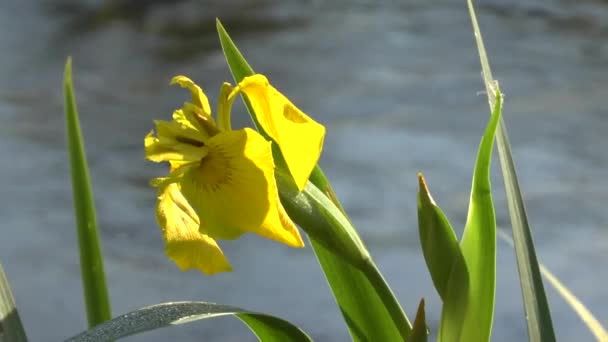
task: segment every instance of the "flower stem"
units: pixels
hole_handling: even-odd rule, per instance
[[[401,335],[405,341],[411,330],[411,325],[406,315],[394,294],[378,268],[370,256],[360,268],[368,280],[376,290],[390,315],[394,323],[398,328]],[[344,209],[341,205],[330,184],[323,172],[321,168],[317,165],[313,171],[309,179],[316,186],[323,191],[328,198],[343,212],[346,218],[350,220]]]
[[[394,322],[395,326],[397,326],[404,341],[407,340],[412,328],[410,322],[390,287],[371,258],[369,262],[365,263],[362,270],[368,279],[377,292]]]

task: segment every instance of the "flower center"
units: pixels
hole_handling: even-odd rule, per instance
[[[191,145],[197,147],[201,147],[205,146],[205,143],[194,139],[182,136],[176,136],[175,139],[177,141],[184,144]]]
[[[213,146],[209,151],[208,155],[201,160],[199,168],[201,182],[204,189],[206,191],[216,192],[221,190],[222,186],[232,182],[232,173],[233,169],[231,165],[230,159],[225,151],[219,146]]]

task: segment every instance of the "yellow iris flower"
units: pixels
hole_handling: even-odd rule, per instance
[[[295,247],[304,247],[303,242],[298,230],[286,213],[280,201],[274,174],[275,165],[273,161],[271,143],[277,144],[299,189],[303,188],[320,155],[325,128],[315,122],[299,110],[260,74],[246,78],[234,88],[226,83],[221,88],[217,111],[217,123],[212,116],[208,100],[201,88],[185,76],[177,76],[171,81],[191,90],[192,102],[173,112],[173,121],[156,121],[156,137],[152,131],[145,137],[145,154],[147,159],[156,162],[169,162],[171,169],[169,176],[153,180],[152,184],[158,188],[157,216],[166,245],[166,254],[183,270],[194,268],[208,274],[231,270],[231,266],[218,245],[215,239],[234,239],[249,232]],[[255,110],[257,121],[274,142],[268,141],[257,132],[249,128],[231,130],[230,115],[232,103],[239,93],[244,93]]]

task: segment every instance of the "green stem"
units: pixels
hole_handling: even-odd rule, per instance
[[[411,325],[406,315],[393,292],[376,265],[370,258],[368,263],[364,264],[361,270],[366,276],[369,281],[376,290],[390,315],[396,327],[399,327],[399,331],[405,342],[411,331]]]
[[[405,342],[411,330],[411,325],[406,315],[390,287],[379,270],[376,265],[370,257],[367,262],[363,264],[360,268],[377,292],[394,322],[397,327],[402,327],[399,331]],[[310,176],[309,180],[323,192],[344,214],[346,218],[350,220],[344,209],[340,203],[324,173],[321,168],[317,165]]]

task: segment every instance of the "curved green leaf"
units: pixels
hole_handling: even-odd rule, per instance
[[[469,288],[469,276],[465,260],[452,227],[447,218],[432,198],[423,176],[419,173],[419,183],[420,187],[418,201],[419,232],[424,257],[435,287],[443,303],[438,336],[438,341],[457,341],[461,333],[468,306]]]
[[[65,67],[64,81],[65,103],[65,117],[67,138],[72,180],[73,195],[77,229],[80,255],[81,274],[83,285],[85,302],[89,327],[94,326],[111,318],[111,312],[104,270],[102,253],[98,235],[94,203],[91,188],[87,163],[72,84],[72,77],[71,58],[68,58]]]
[[[158,304],[140,309],[114,318],[67,340],[66,342],[87,342],[110,341],[136,334],[169,326],[191,322],[199,320],[232,315],[242,320],[256,335],[261,342],[281,342],[285,341],[304,342],[313,341],[310,337],[298,327],[282,319],[270,315],[249,311],[236,307],[204,302],[196,302],[175,302]]]
[[[276,175],[282,202],[291,218],[306,231],[309,236],[312,247],[323,270],[352,336],[355,341],[404,341],[411,330],[410,324],[394,295],[370,257],[356,231],[343,211],[320,168],[316,167],[305,190],[301,193],[295,192],[288,176],[282,175],[281,169],[282,156],[278,153],[273,153],[277,167]],[[218,20],[217,27],[222,47],[230,69],[236,82],[254,73]],[[251,114],[251,108],[244,98],[246,106]],[[255,116],[251,115],[254,122],[259,129]],[[261,129],[260,134],[267,136]]]
[[[420,172],[419,177],[418,212],[419,232],[423,254],[434,285],[441,299],[445,302],[448,288],[448,282],[457,258],[462,260],[461,265],[464,265],[464,258],[460,249],[459,243],[455,233],[449,221],[441,209],[437,206],[430,193],[424,178]],[[466,272],[466,265],[463,271]]]
[[[435,286],[443,302],[438,341],[449,341],[490,341],[494,304],[496,263],[496,229],[495,216],[491,193],[490,176],[490,164],[495,133],[500,118],[502,101],[499,92],[492,116],[480,143],[473,177],[468,216],[461,242],[458,246],[455,234],[449,222],[441,210],[432,199],[423,177],[419,175],[420,188],[418,201],[419,229],[424,256]]]
[[[529,340],[534,341],[552,342],[556,340],[549,307],[544,288],[535,251],[531,230],[529,226],[522,195],[519,186],[506,128],[501,118],[496,138],[510,216],[515,245],[515,249],[528,330]],[[472,0],[467,0],[470,15],[480,59],[485,86],[489,104],[492,109],[496,100],[493,79],[483,41],[473,6]]]
[[[496,270],[496,225],[494,208],[492,199],[490,177],[490,168],[493,145],[497,126],[500,118],[502,101],[500,93],[498,89],[496,93],[497,100],[490,121],[482,138],[479,148],[473,177],[469,210],[461,243],[461,250],[464,256],[469,274],[469,292],[466,316],[459,341],[477,341],[481,342],[490,340],[493,317],[495,294]]]

